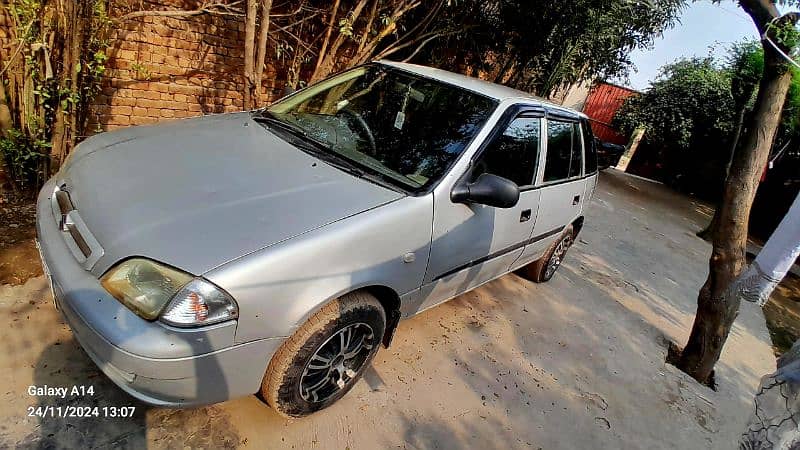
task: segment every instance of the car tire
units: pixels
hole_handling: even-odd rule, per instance
[[[290,337],[283,343],[272,359],[262,382],[260,394],[272,408],[284,417],[293,418],[303,417],[329,406],[345,395],[361,377],[379,349],[386,326],[386,317],[384,309],[376,298],[367,292],[354,292],[330,302],[312,316]]]
[[[540,259],[532,263],[527,266],[527,277],[535,282],[540,283],[549,281],[560,266],[567,251],[574,241],[574,230],[572,225],[568,225]]]

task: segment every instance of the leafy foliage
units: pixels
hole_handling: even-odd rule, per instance
[[[730,70],[718,67],[711,58],[693,58],[681,60],[663,67],[659,77],[645,93],[629,98],[618,112],[614,120],[615,125],[628,134],[640,125],[646,128],[642,149],[637,153],[638,159],[648,159],[660,165],[661,173],[653,175],[659,176],[666,182],[691,191],[709,196],[718,195],[716,191],[724,176],[730,139],[734,128],[735,111]]]
[[[453,35],[439,41],[424,55],[428,62],[453,70],[490,73],[498,81],[545,96],[571,83],[596,77],[625,77],[633,65],[628,57],[631,49],[650,47],[654,38],[676,22],[677,16],[685,2],[681,0],[623,1],[617,0],[580,0],[534,4],[520,0],[494,0],[490,1],[464,0],[454,12],[438,19],[469,28],[469,33]]]
[[[733,45],[722,65],[710,58],[683,59],[663,67],[659,77],[644,94],[628,98],[613,121],[622,131],[629,133],[639,126],[646,127],[644,159],[651,152],[651,159],[664,162],[662,177],[667,182],[681,179],[679,186],[710,197],[719,195],[714,186],[721,186],[725,175],[725,168],[730,158],[740,119],[746,125],[755,101],[764,66],[764,50],[758,41],[745,41]],[[779,148],[800,138],[800,71],[794,70],[794,75],[784,106],[779,129],[774,148]],[[747,132],[746,127],[739,132]]]
[[[737,109],[745,107],[753,102],[764,67],[764,57],[763,48],[759,42],[755,41],[745,41],[733,44],[727,59],[727,63],[731,71],[731,92]]]
[[[0,139],[0,156],[4,162],[8,170],[10,176],[18,186],[23,189],[35,188],[37,181],[38,169],[42,158],[46,157],[49,150],[50,142],[39,137],[35,137],[28,136],[18,130],[13,129],[6,132],[7,136]]]
[[[6,10],[11,21],[9,29],[13,42],[9,55],[3,62],[0,80],[4,86],[11,117],[12,130],[6,131],[2,143],[4,162],[12,174],[12,184],[17,189],[36,188],[35,183],[31,183],[32,172],[41,171],[43,180],[47,178],[51,159],[59,160],[85,134],[91,103],[100,89],[100,81],[105,74],[111,24],[104,0],[55,4],[38,0],[10,0],[0,7]],[[83,30],[79,36],[76,29]]]
[[[730,72],[716,67],[712,58],[693,58],[675,62],[662,68],[659,77],[644,94],[633,97],[625,103],[616,116],[615,122],[624,132],[629,133],[639,126],[645,126],[647,130],[647,141],[658,146],[684,152],[696,147],[701,143],[723,143],[732,129],[733,103]]]

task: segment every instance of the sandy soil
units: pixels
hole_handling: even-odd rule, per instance
[[[38,260],[38,255],[35,245],[35,207],[28,202],[22,203],[0,204],[0,285],[6,284],[17,285],[22,284],[30,278],[42,275],[42,270]]]
[[[669,341],[684,345],[694,316],[696,294],[705,277],[711,247],[693,234],[709,220],[709,209],[661,186],[610,170],[602,175],[599,189],[586,214],[586,226],[559,272],[549,283],[538,285],[511,274],[402,323],[391,348],[381,350],[366,377],[338,404],[306,419],[291,421],[283,419],[253,396],[192,410],[169,410],[147,407],[126,396],[102,375],[77,345],[52,305],[44,278],[36,277],[19,286],[0,285],[0,376],[4,383],[0,413],[0,447],[86,448],[90,447],[169,448],[203,447],[367,449],[376,448],[733,448],[749,414],[759,377],[774,370],[775,362],[762,311],[744,304],[716,372],[717,392],[698,384],[664,361]],[[27,416],[27,407],[62,406],[136,406],[134,418],[89,419]],[[27,395],[29,386],[93,386],[95,395],[68,395],[65,399]]]

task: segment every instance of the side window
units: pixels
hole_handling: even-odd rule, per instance
[[[509,124],[503,133],[495,138],[484,151],[477,162],[473,171],[473,179],[484,173],[489,173],[506,178],[514,182],[519,186],[525,186],[533,184],[533,180],[536,169],[541,133],[541,119],[537,117],[518,117]]]
[[[547,138],[547,151],[543,182],[549,182],[562,180],[570,177],[570,164],[572,153],[573,132],[574,128],[572,123],[548,119],[547,126],[548,135]]]
[[[569,173],[570,177],[580,176],[582,168],[582,155],[581,134],[580,125],[577,123],[572,123],[572,154]]]
[[[581,125],[583,133],[583,137],[585,152],[585,173],[590,174],[597,171],[597,159],[596,146],[589,122],[584,120]]]

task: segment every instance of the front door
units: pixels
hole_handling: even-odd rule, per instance
[[[477,152],[468,175],[471,181],[483,173],[489,173],[506,178],[516,183],[522,191],[517,206],[506,209],[474,204],[453,203],[450,198],[435,198],[433,237],[429,263],[422,291],[420,309],[431,307],[507,272],[512,264],[521,254],[526,242],[530,237],[538,211],[540,194],[539,190],[530,190],[536,176],[541,143],[543,111],[529,111],[518,113],[510,113],[497,128],[498,132],[487,140],[487,145]]]

